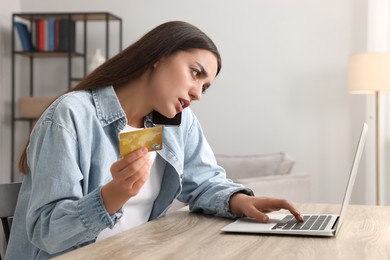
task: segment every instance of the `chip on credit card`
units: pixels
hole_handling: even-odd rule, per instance
[[[148,151],[152,151],[161,150],[163,146],[162,141],[162,126],[156,126],[158,127],[147,128],[130,132],[122,133],[119,134],[120,144],[120,156],[122,157],[142,147],[147,147]]]

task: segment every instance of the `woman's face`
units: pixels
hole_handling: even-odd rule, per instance
[[[150,91],[149,95],[151,99],[154,110],[169,118],[173,117],[191,104],[191,101],[200,100],[203,92],[210,86],[216,75],[217,71],[217,59],[214,53],[207,50],[199,49],[194,49],[189,51],[180,51],[155,63],[150,78]]]

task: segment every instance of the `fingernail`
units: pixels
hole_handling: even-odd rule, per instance
[[[142,151],[145,155],[148,151],[149,150],[145,147],[143,147]]]

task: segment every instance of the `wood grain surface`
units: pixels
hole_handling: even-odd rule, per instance
[[[390,207],[350,205],[343,224],[337,237],[329,238],[324,238],[293,236],[245,234],[233,234],[223,233],[219,230],[233,220],[199,214],[189,213],[187,208],[172,213],[166,216],[120,234],[68,253],[56,258],[60,260],[71,259],[188,259],[322,259],[390,259],[390,226],[388,222],[390,218]],[[299,211],[307,213],[338,213],[339,205],[317,204],[297,204]]]

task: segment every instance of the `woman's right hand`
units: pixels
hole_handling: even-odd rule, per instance
[[[109,214],[113,214],[119,210],[127,200],[136,195],[137,195],[149,176],[151,163],[147,149],[144,147],[134,151],[112,164],[111,168],[111,172],[113,179],[103,187],[101,191],[104,205]]]

